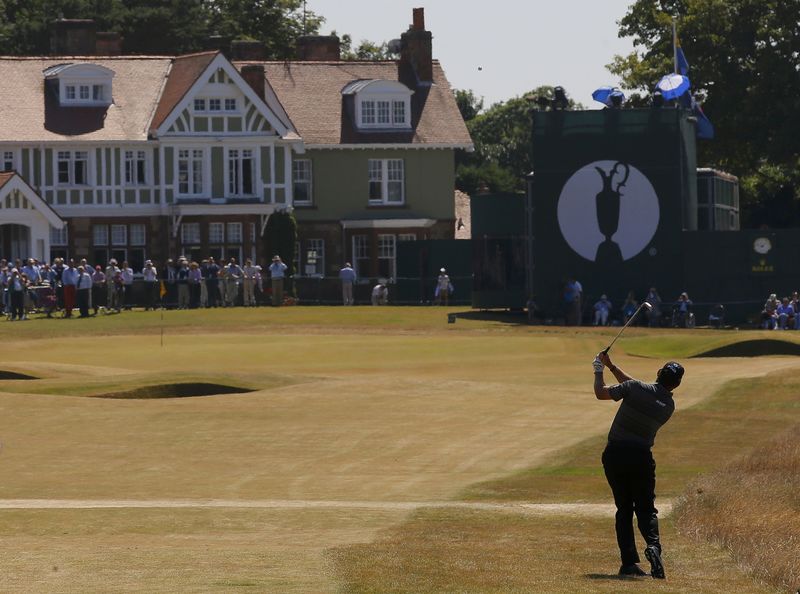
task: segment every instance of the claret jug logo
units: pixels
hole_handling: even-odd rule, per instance
[[[619,264],[634,257],[647,247],[657,230],[660,216],[658,197],[652,185],[643,173],[628,163],[605,160],[589,163],[574,173],[562,188],[557,208],[558,223],[562,234],[567,242],[574,251],[588,260],[605,265]]]

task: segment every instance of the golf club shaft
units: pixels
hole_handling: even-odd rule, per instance
[[[641,303],[637,309],[624,325],[619,332],[606,349],[602,353],[607,354],[612,346],[621,335],[628,326],[634,320],[641,310],[647,303],[646,301]]]

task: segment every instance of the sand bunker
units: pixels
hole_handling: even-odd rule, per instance
[[[747,340],[727,345],[694,355],[693,357],[749,357],[783,355],[800,355],[800,344],[783,340],[773,339],[758,339],[756,340]]]
[[[125,391],[91,395],[96,398],[125,399],[145,399],[168,398],[179,398],[243,393],[253,392],[255,390],[233,386],[211,383],[175,383],[173,384],[163,384],[147,386]]]
[[[20,373],[9,371],[0,370],[0,380],[34,380],[39,378],[32,376]]]

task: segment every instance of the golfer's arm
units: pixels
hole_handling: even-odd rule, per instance
[[[609,369],[614,376],[618,383],[620,383],[633,379],[632,377],[627,374],[622,370],[618,367],[610,363]]]
[[[595,395],[598,400],[610,400],[612,399],[607,386],[606,386],[604,381],[603,372],[595,372],[594,377],[594,391]]]

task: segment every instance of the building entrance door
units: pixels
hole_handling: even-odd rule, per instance
[[[0,258],[4,258],[10,262],[18,258],[23,261],[32,255],[30,241],[30,227],[18,224],[5,224],[0,226]]]

